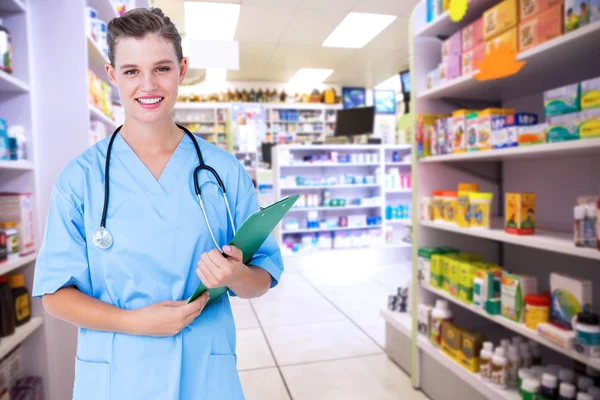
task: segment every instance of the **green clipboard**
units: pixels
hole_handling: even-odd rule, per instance
[[[299,198],[299,194],[287,197],[265,208],[258,211],[247,218],[230,242],[229,245],[235,246],[243,252],[243,263],[247,264],[252,258],[281,220]],[[207,306],[210,304],[228,291],[227,286],[222,288],[208,289],[210,296]],[[206,286],[201,282],[188,301],[188,304],[195,300],[207,290]]]

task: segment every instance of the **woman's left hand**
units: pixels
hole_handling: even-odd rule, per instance
[[[241,250],[233,246],[224,246],[223,250],[227,257],[224,257],[216,248],[210,251],[202,254],[200,261],[198,262],[196,271],[197,275],[204,285],[209,289],[235,285],[242,277],[248,267],[242,263],[243,255]]]

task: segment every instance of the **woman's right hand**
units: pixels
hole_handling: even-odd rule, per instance
[[[208,300],[209,295],[207,291],[194,301],[187,305],[187,300],[177,301],[163,301],[134,311],[134,317],[132,322],[134,323],[134,333],[139,335],[159,337],[174,336],[191,323],[194,319],[200,315]]]

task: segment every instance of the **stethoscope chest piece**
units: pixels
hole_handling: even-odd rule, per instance
[[[103,227],[99,227],[101,228],[96,229],[93,235],[93,239],[94,243],[98,248],[103,249],[107,249],[111,247],[113,243],[113,237],[109,230]]]

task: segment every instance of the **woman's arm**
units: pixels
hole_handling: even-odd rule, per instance
[[[83,293],[74,287],[65,287],[52,294],[45,294],[42,299],[43,305],[47,312],[57,318],[74,325],[92,330],[124,333],[134,335],[159,336],[172,336],[178,333],[195,319],[202,311],[208,299],[208,292],[198,300],[189,304],[185,301],[168,301],[155,304],[136,310],[126,310],[113,306]]]

